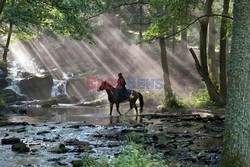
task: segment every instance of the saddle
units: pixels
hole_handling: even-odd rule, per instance
[[[132,91],[129,89],[114,89],[113,92],[115,97],[120,100],[120,101],[125,102],[129,100],[129,96],[130,96]]]

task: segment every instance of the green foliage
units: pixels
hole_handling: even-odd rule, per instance
[[[155,18],[151,24],[149,28],[143,35],[147,38],[144,40],[152,40],[156,38],[163,37],[169,35],[169,29],[173,28],[173,26],[177,27],[177,29],[182,27],[189,23],[190,21],[189,13],[199,6],[199,1],[197,0],[187,0],[189,1],[177,0],[174,1],[170,0],[150,0],[150,4],[152,7],[152,12],[155,13]],[[170,33],[172,34],[172,30]]]
[[[4,8],[3,12],[0,17],[1,23],[1,30],[2,34],[6,34],[8,31],[8,25],[11,21],[14,25],[14,32],[18,38],[25,39],[30,39],[30,37],[44,31],[49,30],[56,34],[60,34],[70,36],[77,39],[81,39],[83,36],[90,37],[91,33],[91,26],[88,20],[90,18],[94,15],[102,10],[105,6],[104,1],[100,0],[92,0],[94,1],[86,0],[24,0],[7,0]]]
[[[208,93],[207,89],[199,90],[197,94],[191,94],[187,102],[186,103],[189,106],[196,108],[210,108],[210,109],[214,108],[218,108],[218,107],[215,102],[211,101],[210,97]],[[185,102],[183,103],[185,104]]]
[[[106,158],[91,157],[90,155],[86,154],[82,157],[83,166],[89,167],[93,167],[97,166],[102,167],[151,167],[167,167],[166,163],[164,160],[163,155],[158,153],[159,154],[152,155],[147,152],[143,147],[142,145],[137,145],[133,143],[129,143],[123,147],[123,151],[122,152],[118,157],[114,157],[110,159]]]
[[[169,108],[183,108],[184,107],[182,103],[177,99],[175,98],[177,97],[171,96],[166,96],[164,100],[163,109],[162,107],[163,110]]]
[[[4,105],[5,103],[3,96],[0,95],[0,106]]]

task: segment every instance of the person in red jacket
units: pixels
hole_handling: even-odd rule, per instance
[[[116,93],[117,97],[121,100],[126,100],[129,96],[131,93],[131,91],[126,89],[126,82],[121,72],[120,74],[119,72],[118,77],[119,77],[117,81]]]
[[[116,89],[126,89],[126,82],[121,72],[120,74],[119,72],[118,77],[119,77],[117,81],[117,85]]]

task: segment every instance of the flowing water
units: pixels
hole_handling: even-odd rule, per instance
[[[12,114],[7,117],[10,122],[19,122],[17,123],[0,127],[0,139],[14,137],[20,138],[24,143],[30,147],[31,152],[22,154],[11,151],[11,145],[0,145],[0,166],[8,167],[19,166],[72,166],[71,161],[79,159],[88,151],[81,150],[82,147],[90,147],[90,155],[98,155],[111,157],[120,153],[122,149],[122,142],[129,137],[133,141],[137,143],[144,141],[145,145],[150,148],[149,150],[156,150],[163,153],[169,162],[177,162],[182,166],[211,166],[215,167],[219,166],[220,155],[222,147],[223,119],[210,117],[206,118],[202,118],[196,114],[190,115],[154,114],[152,110],[146,110],[144,114],[136,118],[134,110],[123,116],[118,116],[115,110],[113,112],[114,116],[109,117],[109,107],[102,106],[98,107],[80,107],[65,106],[61,107],[48,109],[30,107],[24,115]],[[59,154],[53,153],[50,151],[61,143],[64,143],[69,150],[67,153]],[[128,106],[122,106],[120,111],[125,114]],[[86,144],[72,144],[72,142],[84,142]]]
[[[15,137],[19,138],[31,148],[31,152],[26,154],[20,154],[16,153],[11,150],[11,145],[0,145],[0,165],[5,167],[10,166],[10,167],[26,165],[37,166],[54,166],[59,162],[68,166],[72,160],[80,159],[82,154],[84,154],[74,150],[76,146],[66,146],[73,151],[72,152],[61,154],[53,154],[48,150],[55,147],[60,143],[65,143],[65,141],[74,139],[87,142],[91,146],[93,154],[102,155],[106,155],[113,156],[121,151],[121,144],[115,140],[98,139],[93,137],[103,132],[107,133],[116,131],[118,132],[127,127],[126,125],[132,125],[138,122],[134,116],[125,116],[121,117],[117,116],[110,117],[109,115],[108,108],[77,107],[71,108],[68,107],[47,109],[32,107],[27,109],[27,114],[21,115],[14,114],[8,115],[8,121],[18,123],[25,122],[29,125],[17,125],[15,126],[11,125],[0,128],[0,139],[4,138]]]

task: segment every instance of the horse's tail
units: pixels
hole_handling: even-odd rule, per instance
[[[142,94],[138,92],[140,104],[140,113],[144,112],[143,111],[144,102]]]

